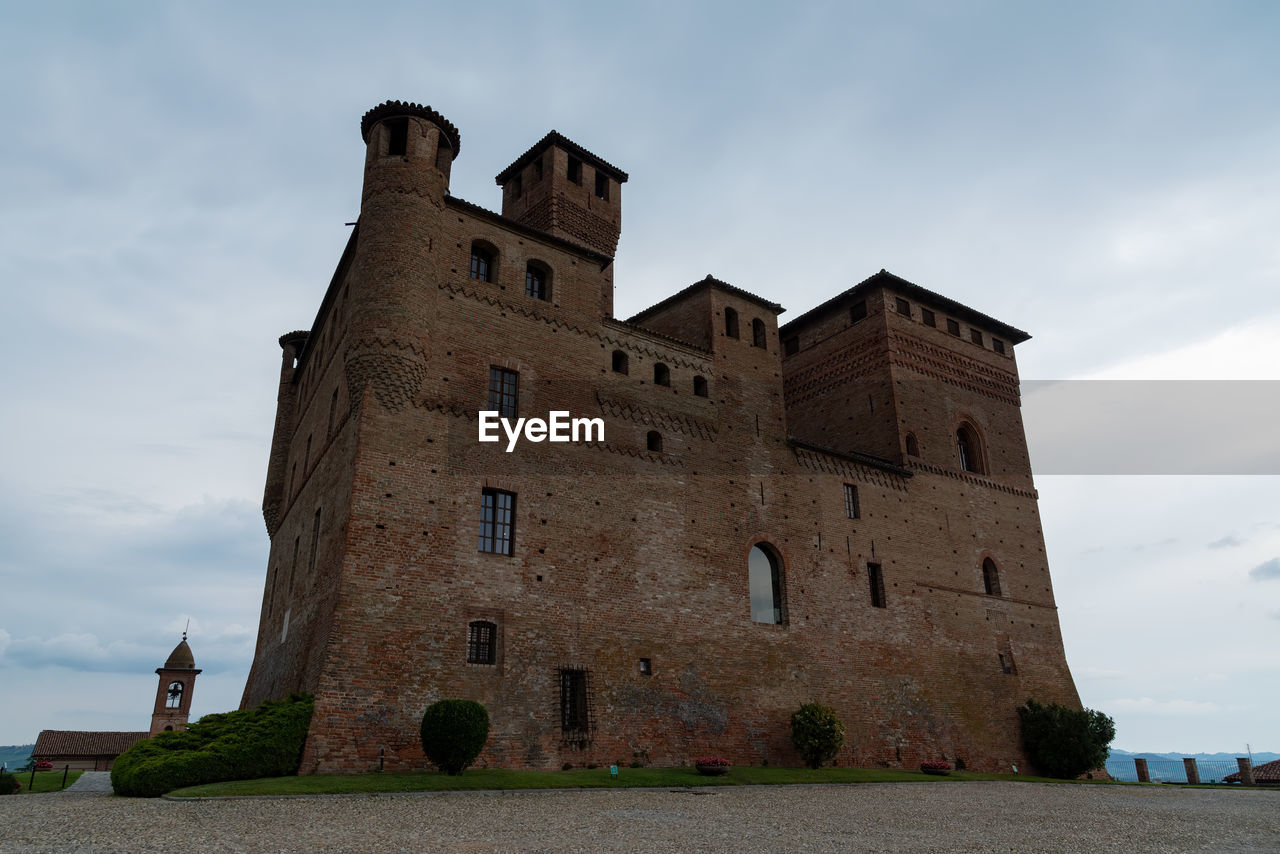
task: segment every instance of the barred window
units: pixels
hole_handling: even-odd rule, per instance
[[[488,401],[488,410],[498,412],[500,417],[507,418],[517,418],[518,404],[518,372],[508,370],[491,365],[489,376]]]
[[[876,563],[868,563],[867,568],[868,579],[870,590],[872,607],[883,608],[887,607],[882,569],[881,565]]]
[[[491,665],[495,664],[496,638],[496,624],[485,621],[475,621],[468,624],[467,657],[467,663],[476,664]]]
[[[561,695],[560,704],[562,734],[582,738],[589,736],[590,730],[589,698],[587,670],[560,670]]]
[[[478,551],[507,555],[513,554],[514,519],[515,493],[485,488],[482,492],[482,509]]]
[[[844,484],[844,489],[846,516],[850,519],[856,519],[860,518],[859,498],[856,485],[850,484]]]

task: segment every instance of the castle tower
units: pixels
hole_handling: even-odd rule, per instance
[[[174,649],[162,667],[155,670],[159,677],[156,697],[150,730],[150,736],[162,731],[186,729],[196,677],[202,670],[195,668],[193,655],[184,632],[182,640]]]

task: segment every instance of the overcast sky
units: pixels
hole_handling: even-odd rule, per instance
[[[280,333],[309,326],[358,211],[362,163],[359,117],[387,98],[430,103],[458,126],[463,140],[451,192],[490,209],[501,205],[492,177],[552,127],[627,171],[615,310],[623,318],[709,273],[786,306],[785,321],[883,268],[1033,333],[1016,351],[1023,380],[1098,380],[1027,385],[1026,422],[1067,655],[1083,702],[1117,718],[1117,747],[1133,750],[1280,751],[1280,443],[1269,430],[1280,378],[1280,3],[627,3],[386,3],[13,3],[0,12],[3,130],[0,139],[0,285],[4,299],[0,412],[0,744],[33,742],[40,729],[146,729],[160,666],[189,620],[199,676],[193,714],[236,708],[252,656],[268,543],[259,508],[273,422]],[[1215,381],[1253,380],[1224,393],[1241,414],[1223,420]],[[1110,454],[1119,441],[1153,453],[1132,467]]]

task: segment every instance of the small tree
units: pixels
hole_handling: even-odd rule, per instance
[[[791,717],[792,741],[798,752],[809,768],[818,769],[823,762],[834,759],[844,740],[845,729],[834,709],[814,703],[802,705]]]
[[[426,757],[442,771],[450,775],[458,775],[472,764],[483,748],[488,736],[490,726],[487,711],[483,705],[472,700],[446,699],[432,704],[424,714],[421,726],[421,739]]]
[[[1112,718],[1100,712],[1085,708],[1078,711],[1056,703],[1044,705],[1030,699],[1018,709],[1024,747],[1030,760],[1042,774],[1056,778],[1073,779],[1086,772],[1103,766],[1108,755],[1109,746],[1115,735],[1115,726]]]

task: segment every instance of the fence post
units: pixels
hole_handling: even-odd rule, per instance
[[[1237,763],[1240,775],[1241,785],[1248,786],[1255,786],[1250,758],[1245,758],[1237,758]]]
[[[1188,784],[1197,785],[1201,783],[1198,769],[1197,760],[1193,757],[1185,757],[1183,760],[1185,772]]]
[[[1147,759],[1138,757],[1134,759],[1135,766],[1138,782],[1146,783],[1150,782]]]

